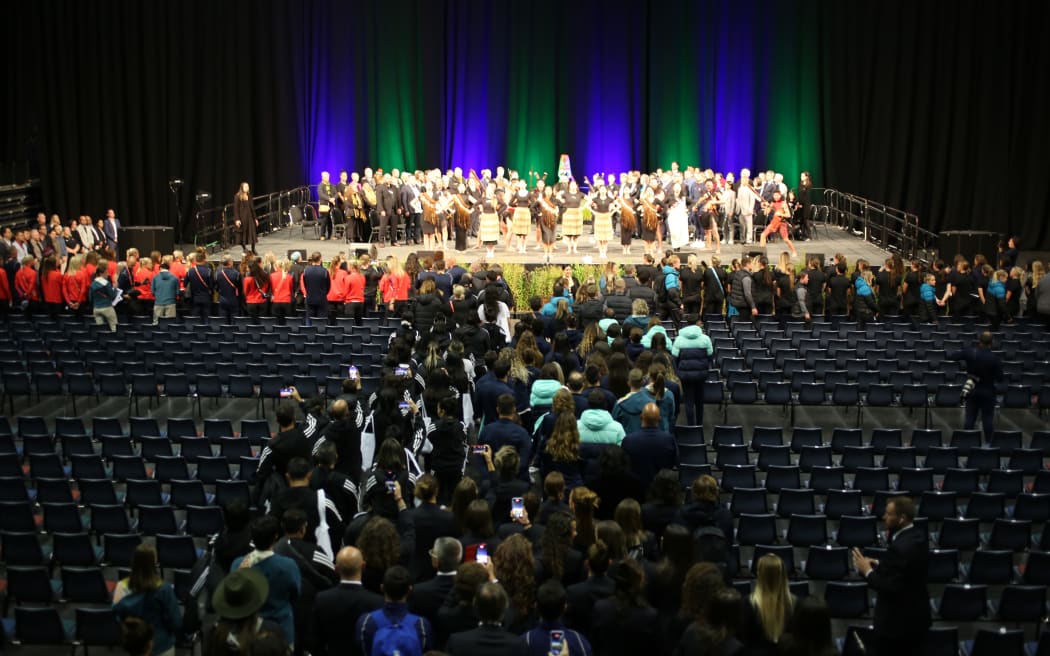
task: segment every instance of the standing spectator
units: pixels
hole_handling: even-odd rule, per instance
[[[222,266],[215,277],[215,288],[218,293],[220,314],[226,324],[233,324],[233,318],[239,314],[243,300],[242,277],[241,272],[234,267],[232,256],[227,254],[223,256]],[[198,258],[202,257],[198,253]]]
[[[331,286],[331,278],[329,273],[322,265],[322,256],[320,252],[314,250],[309,259],[309,264],[304,270],[300,280],[302,293],[305,298],[307,323],[313,318],[324,320],[328,318],[328,307],[327,296]]]
[[[173,656],[175,652],[175,639],[182,626],[182,618],[172,585],[163,581],[159,574],[156,549],[150,544],[140,544],[133,553],[131,572],[128,578],[121,580],[114,591],[114,612],[118,621],[131,617],[142,618],[154,631],[152,656]]]
[[[432,648],[433,634],[429,620],[409,613],[407,600],[412,588],[410,573],[402,566],[394,566],[387,569],[383,578],[382,589],[384,597],[383,607],[359,618],[355,633],[363,654],[392,654],[396,653],[409,654],[421,654]],[[381,642],[375,645],[377,638]]]
[[[275,553],[272,549],[279,536],[280,526],[278,519],[272,516],[265,516],[252,521],[252,542],[255,549],[245,556],[235,559],[231,566],[233,571],[243,568],[253,568],[265,577],[268,583],[269,591],[265,602],[259,610],[261,616],[278,624],[290,643],[294,645],[295,637],[293,606],[299,596],[301,588],[301,577],[298,567],[292,559]]]
[[[567,593],[565,587],[554,579],[541,584],[537,592],[537,603],[540,619],[536,626],[523,636],[528,649],[529,656],[548,656],[551,651],[551,632],[556,631],[562,632],[562,640],[567,643],[569,656],[590,656],[592,652],[591,646],[586,637],[574,630],[567,628],[561,619],[567,608]]]
[[[107,209],[103,224],[103,232],[109,249],[117,256],[119,256],[119,237],[121,228],[121,224],[113,209]]]
[[[116,332],[117,324],[117,315],[112,303],[117,297],[117,290],[111,283],[107,271],[106,260],[100,260],[98,269],[89,289],[89,294],[92,305],[95,324],[107,324],[111,332]]]
[[[778,644],[779,653],[785,656],[840,656],[832,638],[831,621],[829,610],[825,601],[818,596],[809,595],[796,602],[794,614],[788,627],[788,631]]]
[[[215,286],[212,269],[207,265],[206,261],[197,260],[197,254],[191,254],[191,266],[186,270],[185,282],[192,304],[194,314],[206,322],[211,313],[211,309],[214,301],[214,290]]]
[[[212,604],[219,618],[217,622],[205,635],[202,648],[204,653],[214,656],[247,656],[257,642],[275,636],[281,636],[281,626],[259,615],[269,596],[269,583],[266,577],[255,569],[245,568],[236,570],[223,579],[212,595]]]
[[[157,325],[160,318],[169,318],[174,319],[176,315],[176,306],[179,290],[179,279],[170,272],[170,263],[165,260],[160,263],[161,271],[151,280],[151,288],[155,299],[153,315],[153,324]]]
[[[996,383],[1003,379],[1003,371],[1001,357],[993,351],[993,337],[990,331],[984,331],[979,336],[977,346],[948,354],[948,359],[962,361],[966,364],[967,381],[963,389],[965,400],[965,428],[969,430],[975,427],[978,413],[981,413],[982,425],[986,440],[990,440],[993,433],[996,396]]]
[[[239,242],[244,252],[250,252],[254,254],[257,238],[257,228],[259,224],[251,196],[248,182],[242,182],[234,198],[233,208],[234,216],[234,226],[239,238]]]
[[[745,620],[742,634],[751,654],[778,654],[777,645],[784,633],[791,618],[795,602],[789,588],[785,568],[782,560],[776,554],[766,554],[757,561],[755,588],[745,606]]]
[[[875,607],[874,628],[875,653],[881,656],[921,655],[924,638],[931,624],[931,616],[926,582],[929,545],[925,532],[914,528],[915,504],[909,497],[901,496],[890,500],[887,504],[883,520],[890,534],[889,545],[881,559],[877,560],[864,556],[859,549],[853,549],[853,562],[859,574],[867,581],[869,588],[878,593],[878,602]]]
[[[364,562],[360,551],[352,546],[345,546],[338,552],[335,566],[341,580],[337,586],[319,593],[313,607],[313,622],[311,652],[315,656],[331,656],[347,650],[351,656],[361,656],[360,645],[355,638],[354,630],[360,617],[379,609],[383,604],[383,597],[364,588],[361,581]]]
[[[597,653],[613,656],[631,656],[648,653],[656,654],[664,652],[659,613],[648,604],[643,594],[644,574],[642,567],[635,561],[627,559],[613,565],[609,573],[615,584],[614,596],[600,601],[594,605],[592,635],[596,640]]]
[[[482,653],[486,656],[524,656],[528,653],[525,642],[517,635],[503,628],[502,622],[508,607],[508,595],[499,584],[490,582],[482,584],[478,589],[474,598],[474,605],[479,621],[477,628],[450,636],[447,647],[448,653],[453,656],[471,656]]]

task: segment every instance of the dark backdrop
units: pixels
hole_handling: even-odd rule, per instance
[[[811,170],[818,186],[834,186],[915,212],[933,230],[968,228],[1018,233],[1027,247],[1050,245],[1043,155],[1050,146],[1043,87],[1050,60],[1045,41],[1046,3],[849,2],[697,3],[502,2],[441,0],[376,3],[258,0],[154,2],[104,0],[26,2],[7,8],[2,35],[4,97],[0,102],[0,161],[32,160],[43,180],[46,207],[65,216],[115,209],[130,225],[173,222],[167,179],[178,176],[225,204],[242,179],[260,193],[317,181],[320,170],[436,166],[493,167],[497,164],[554,173],[559,153],[570,153],[575,175],[668,166],[672,160],[724,170],[778,168],[794,181],[801,170]]]

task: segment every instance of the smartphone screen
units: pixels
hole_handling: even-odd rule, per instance
[[[484,445],[474,445],[472,448],[473,453],[478,454],[483,454],[485,451]]]
[[[484,543],[478,545],[476,552],[476,562],[483,565],[489,563],[489,556],[487,550],[487,545]]]
[[[406,378],[410,377],[411,373],[410,365],[403,363],[398,365],[395,372],[398,376]]]
[[[406,411],[410,409],[410,405],[407,401],[403,401],[399,403],[399,409],[402,411]]]
[[[519,497],[514,497],[512,501],[511,517],[516,519],[523,517],[524,513],[524,509],[523,498]]]
[[[279,393],[281,398],[290,398],[292,395],[292,388],[282,388]]]
[[[549,634],[550,638],[550,654],[560,654],[562,648],[564,636],[563,631],[559,630],[551,630]]]
[[[359,376],[358,370],[356,366],[351,365],[348,369],[348,373],[347,377],[351,380],[357,380]]]

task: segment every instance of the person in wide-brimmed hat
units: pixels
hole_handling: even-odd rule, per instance
[[[265,603],[269,593],[269,583],[263,574],[249,567],[235,570],[223,579],[212,595],[212,604],[219,619],[203,644],[204,655],[211,656],[239,655],[248,653],[252,644],[268,635],[277,636],[282,642],[285,638],[279,624],[258,617],[258,611]]]

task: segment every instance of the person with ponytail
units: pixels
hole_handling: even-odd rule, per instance
[[[750,654],[776,654],[780,653],[777,645],[786,630],[795,605],[795,600],[789,589],[787,576],[783,560],[775,554],[767,554],[758,559],[756,566],[756,583],[748,604],[745,604],[745,617],[742,635]]]

